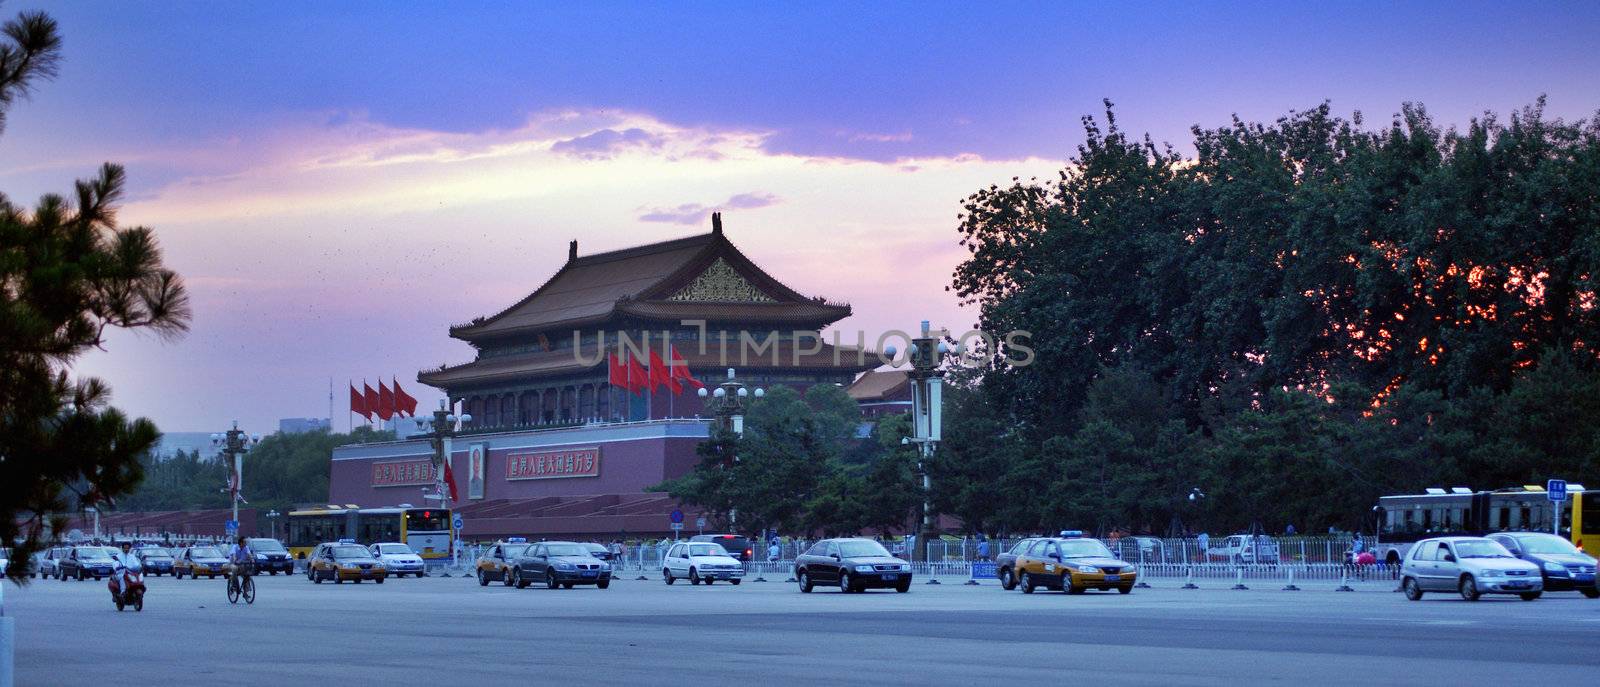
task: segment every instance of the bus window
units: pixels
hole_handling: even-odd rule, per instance
[[[1497,516],[1495,529],[1502,531],[1509,531],[1511,526],[1510,517],[1510,508],[1502,506],[1496,510]]]
[[[1600,491],[1581,493],[1582,502],[1580,530],[1583,535],[1600,535]]]
[[[1435,510],[1431,508],[1423,510],[1422,514],[1423,516],[1422,529],[1426,532],[1434,532],[1435,514]]]

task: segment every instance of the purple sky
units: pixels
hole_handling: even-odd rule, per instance
[[[233,417],[254,431],[270,431],[279,417],[327,415],[327,379],[336,379],[336,426],[342,427],[344,380],[394,375],[406,383],[419,368],[470,359],[470,348],[445,336],[448,324],[499,311],[557,270],[572,237],[586,253],[705,231],[710,210],[724,209],[730,239],[800,292],[853,302],[857,314],[842,326],[875,332],[925,319],[955,327],[971,323],[942,289],[961,254],[953,239],[960,198],[987,183],[1054,172],[1082,137],[1078,119],[1111,98],[1124,127],[1184,146],[1190,125],[1221,126],[1232,115],[1265,120],[1327,101],[1382,123],[1406,101],[1424,102],[1439,122],[1460,125],[1487,109],[1504,113],[1547,93],[1551,115],[1580,119],[1600,109],[1599,4],[1579,3],[1516,7],[1502,3],[1152,4],[1128,11],[1109,5],[876,3],[762,12],[743,2],[692,6],[472,4],[441,9],[386,3],[164,3],[12,3],[0,10],[46,9],[60,21],[66,44],[62,76],[14,108],[0,143],[0,189],[17,202],[64,190],[105,159],[128,164],[133,189],[122,221],[156,227],[171,265],[188,279],[197,306],[193,334],[175,344],[122,335],[78,366],[111,381],[117,404],[172,431],[217,429]],[[407,389],[428,403],[436,396],[412,382]]]

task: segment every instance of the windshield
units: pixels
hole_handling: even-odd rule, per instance
[[[79,558],[86,560],[105,560],[110,558],[110,554],[106,549],[98,547],[84,547],[79,550]]]
[[[1113,557],[1110,551],[1098,540],[1071,540],[1061,541],[1060,545],[1064,557],[1069,558],[1102,557],[1109,558]]]
[[[409,547],[403,544],[384,544],[378,546],[380,554],[395,555],[402,555],[415,553]]]
[[[342,545],[333,547],[331,551],[335,559],[350,559],[369,558],[370,554],[367,550],[357,545]]]
[[[846,558],[863,557],[890,557],[890,553],[877,543],[870,541],[848,540],[839,542],[841,556]]]
[[[552,544],[547,546],[548,556],[589,556],[588,551],[580,545],[574,544]]]
[[[1523,536],[1516,539],[1524,551],[1531,554],[1546,554],[1569,555],[1578,554],[1579,550],[1569,541],[1554,535],[1542,535],[1540,536]]]
[[[222,558],[223,556],[219,549],[212,547],[195,547],[190,549],[190,554],[191,558]]]
[[[1498,543],[1485,539],[1483,540],[1465,540],[1454,542],[1453,547],[1458,558],[1483,558],[1512,557],[1508,550]]]
[[[170,558],[171,554],[167,550],[159,548],[145,548],[137,551],[139,555],[147,557]]]
[[[517,557],[523,555],[531,545],[529,544],[508,544],[503,547],[504,554],[508,559]]]
[[[690,546],[689,556],[729,556],[728,552],[721,545],[712,543],[710,544],[694,544]]]
[[[281,553],[286,551],[283,545],[274,539],[251,539],[246,541],[252,550],[263,553]]]

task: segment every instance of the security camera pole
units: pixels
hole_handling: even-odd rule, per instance
[[[909,372],[913,393],[912,421],[914,434],[905,441],[917,445],[919,458],[917,468],[922,478],[922,487],[924,499],[921,525],[916,556],[919,560],[928,561],[931,538],[936,535],[931,502],[931,478],[928,465],[941,437],[942,417],[942,371],[940,367],[944,357],[953,351],[943,342],[931,335],[928,321],[921,321],[921,335],[911,340],[907,355],[912,368]],[[892,347],[886,347],[885,351],[892,359],[896,353]]]
[[[238,527],[238,507],[242,499],[242,455],[255,445],[259,444],[262,438],[260,434],[251,435],[238,428],[238,420],[233,420],[233,428],[224,433],[215,433],[211,435],[211,441],[214,446],[218,446],[227,459],[227,464],[231,466],[228,489],[232,506],[231,523]],[[237,536],[239,530],[235,530],[232,536]]]

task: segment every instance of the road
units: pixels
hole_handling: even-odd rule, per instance
[[[611,684],[734,685],[779,681],[785,684],[972,684],[986,680],[1039,680],[1053,685],[1079,678],[1124,684],[1229,684],[1269,682],[1451,684],[1482,680],[1591,682],[1600,663],[1600,603],[1566,592],[1531,602],[1499,598],[1470,603],[1438,594],[1414,604],[1375,585],[1356,592],[1201,589],[1182,591],[1174,580],[1128,595],[1001,592],[998,586],[916,585],[910,593],[800,594],[793,585],[774,582],[710,587],[621,579],[609,589],[518,590],[459,577],[393,580],[385,584],[311,584],[302,577],[263,577],[255,606],[229,606],[222,581],[153,579],[145,611],[116,613],[102,583],[41,581],[8,590],[6,614],[17,618],[17,685],[104,685],[109,681],[159,685],[423,684],[442,685],[577,683],[592,677]]]

